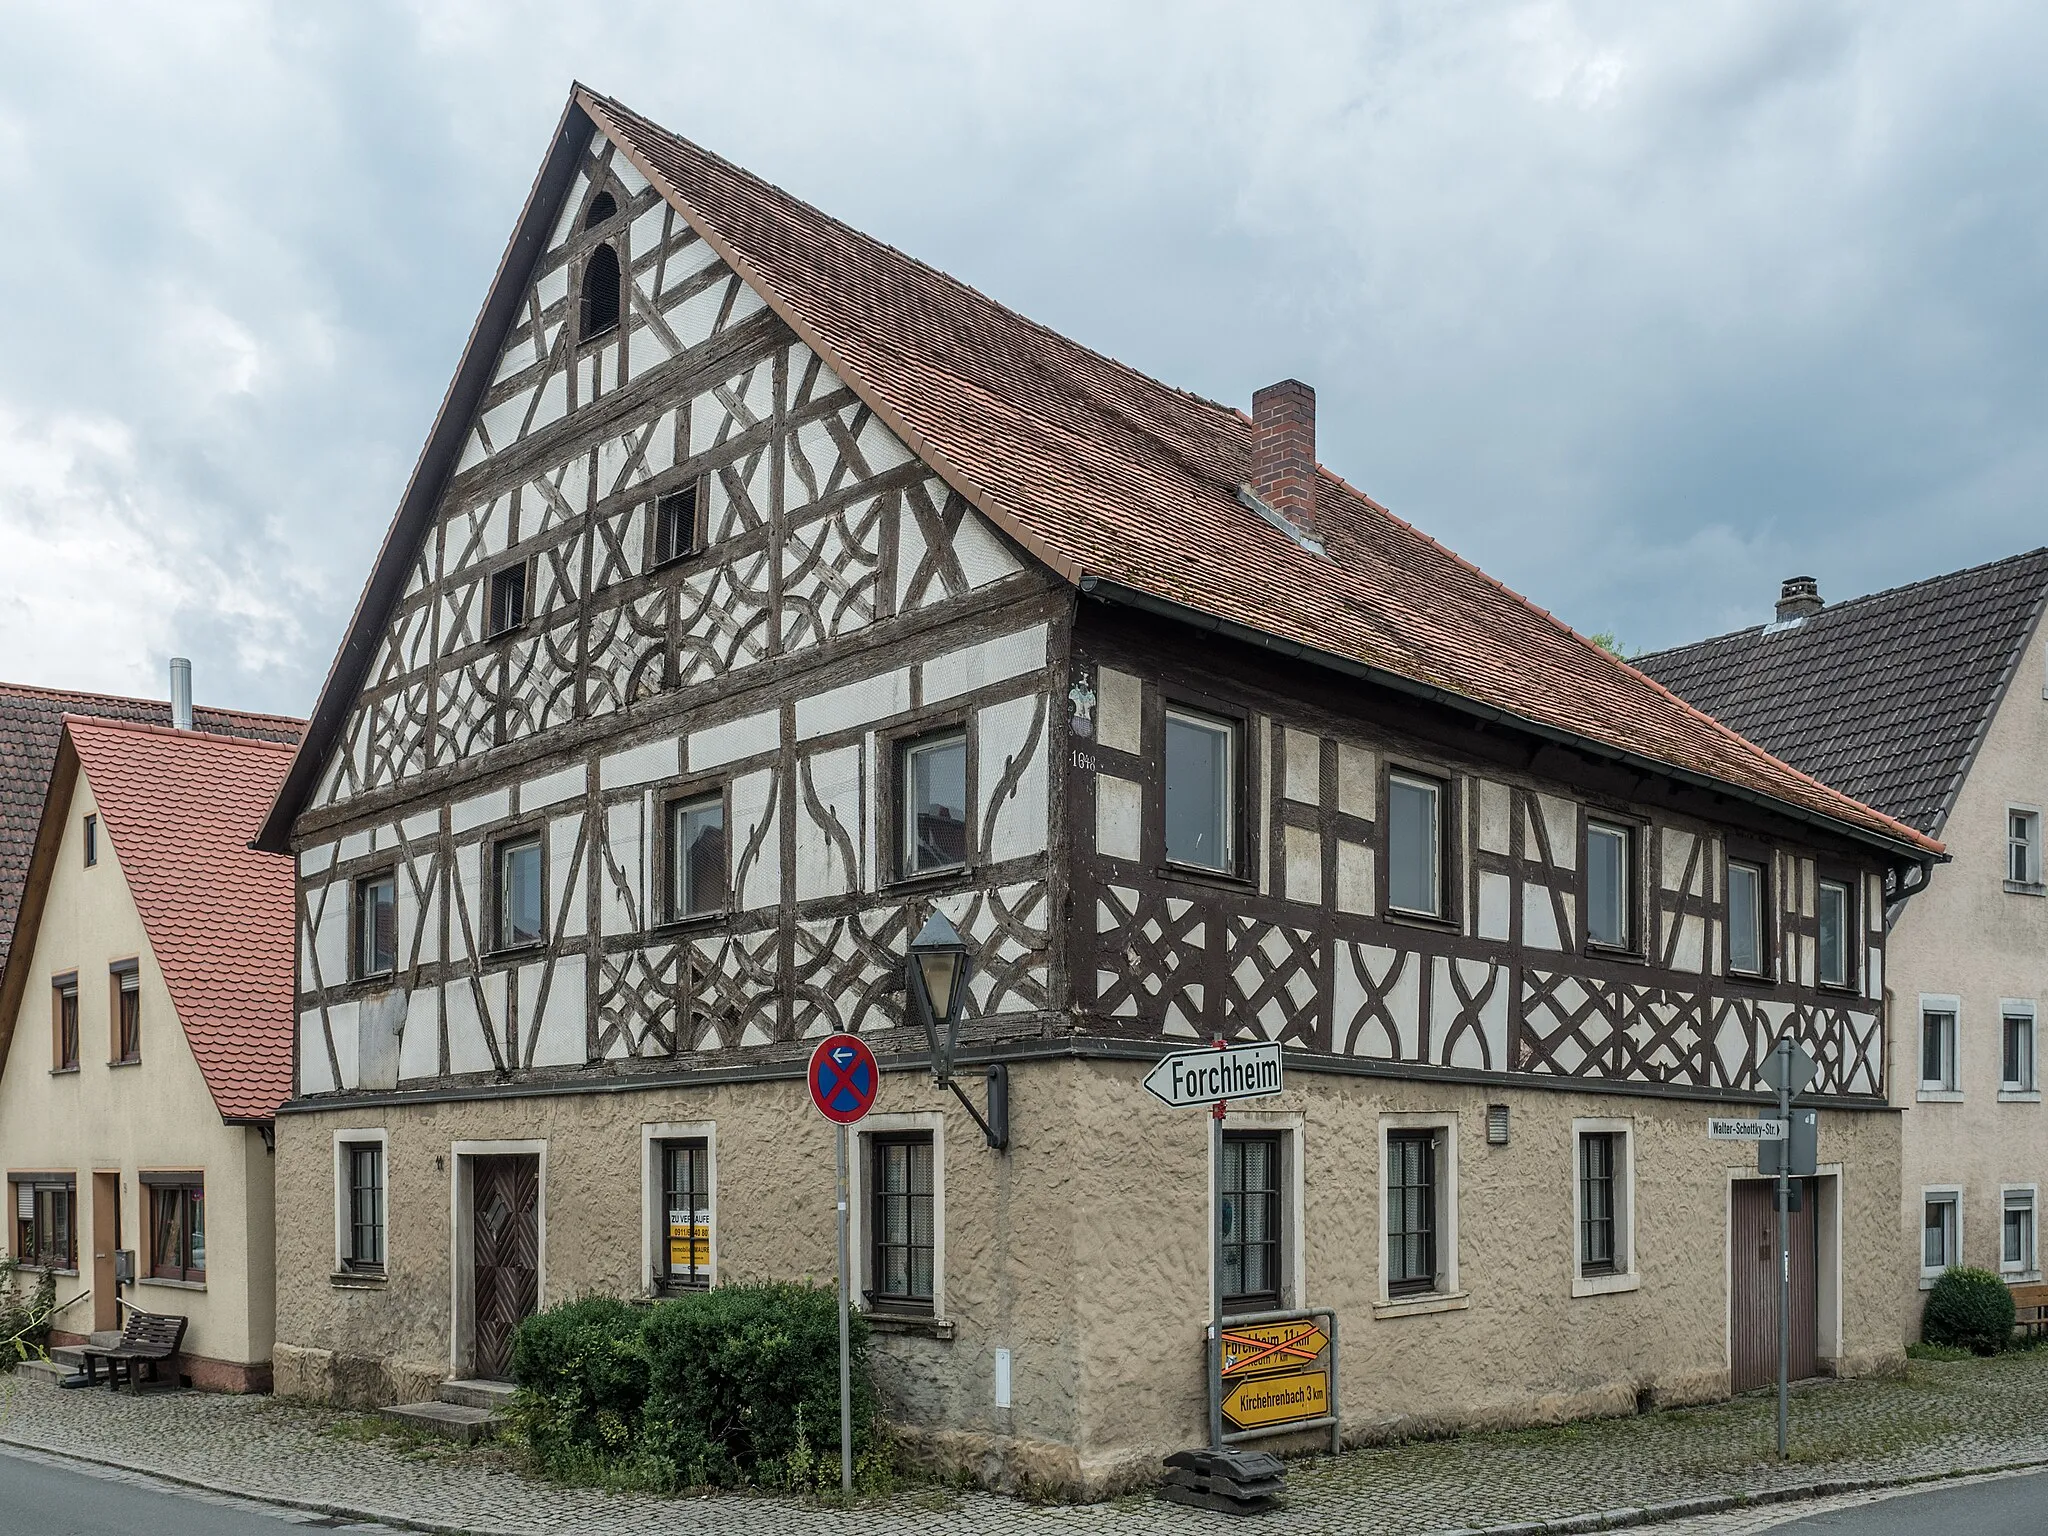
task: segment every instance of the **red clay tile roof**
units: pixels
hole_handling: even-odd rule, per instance
[[[1117,586],[1519,721],[1537,731],[1718,783],[1892,847],[1939,854],[1940,844],[1771,757],[1449,552],[1325,469],[1318,508],[1328,560],[1310,553],[1236,499],[1250,467],[1250,420],[1238,410],[1173,389],[1034,323],[607,99],[577,86],[315,709],[309,734],[260,838],[282,850],[343,725],[490,373],[537,254],[556,218],[592,123],[617,142],[687,220],[928,464],[1011,536],[1069,582]]]
[[[169,725],[169,702],[42,688],[0,682],[0,972],[4,972],[64,718],[67,714]],[[194,709],[195,729],[212,734],[295,743],[303,732],[303,722],[289,718],[199,706]]]
[[[292,755],[291,745],[74,716],[63,719],[188,1040],[220,1113],[228,1120],[267,1120],[291,1094],[294,973],[294,865],[290,857],[254,852],[248,845],[279,787]]]
[[[853,229],[612,101],[583,91],[576,99],[700,231],[925,459],[1016,538],[1071,581],[1092,576],[1437,688],[1575,736],[1718,779],[1930,852],[1939,844],[1771,757],[1446,550],[1326,470],[1320,482],[1319,530],[1330,559],[1318,558],[1237,500],[1249,477],[1250,423],[1244,413],[1168,387],[1024,318],[951,278]]]

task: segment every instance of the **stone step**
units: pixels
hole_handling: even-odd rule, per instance
[[[442,1382],[436,1390],[436,1398],[443,1403],[502,1412],[510,1406],[517,1394],[513,1383],[478,1379],[450,1379]]]
[[[54,1346],[48,1352],[51,1360],[70,1370],[82,1370],[84,1359],[83,1348],[79,1346]]]
[[[72,1374],[72,1366],[55,1362],[54,1360],[32,1359],[19,1361],[14,1368],[14,1375],[18,1378],[56,1385]]]
[[[496,1433],[497,1415],[485,1409],[439,1401],[395,1405],[378,1410],[382,1417],[426,1433],[467,1445],[489,1438]]]
[[[121,1330],[94,1331],[89,1336],[89,1344],[95,1348],[110,1348],[117,1347],[125,1336]]]

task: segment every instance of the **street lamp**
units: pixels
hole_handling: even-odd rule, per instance
[[[976,1109],[951,1076],[974,958],[965,940],[943,913],[935,909],[910,945],[906,963],[906,981],[926,1034],[934,1083],[953,1092],[983,1132],[991,1149],[1007,1150],[1007,1066],[993,1063],[987,1070],[988,1116]]]

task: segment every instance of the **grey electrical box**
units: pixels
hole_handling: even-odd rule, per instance
[[[113,1254],[116,1285],[134,1284],[135,1279],[135,1254],[133,1250],[118,1250]]]
[[[1795,1108],[1791,1111],[1787,1139],[1782,1141],[1762,1141],[1758,1143],[1758,1172],[1765,1175],[1775,1175],[1781,1171],[1780,1157],[1788,1159],[1782,1170],[1794,1177],[1811,1176],[1817,1172],[1817,1132],[1818,1110]]]

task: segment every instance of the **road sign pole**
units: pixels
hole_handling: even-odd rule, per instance
[[[1212,1450],[1222,1451],[1223,1341],[1223,1155],[1223,1121],[1226,1113],[1224,1102],[1217,1102],[1211,1113],[1210,1145],[1215,1206],[1212,1217],[1211,1331],[1210,1348],[1210,1441]]]
[[[1777,1194],[1776,1211],[1779,1259],[1779,1335],[1777,1419],[1777,1452],[1781,1461],[1788,1456],[1789,1350],[1790,1346],[1790,1232],[1787,1214],[1791,1147],[1789,1140],[1780,1144],[1776,1185]],[[1779,1041],[1779,1118],[1790,1125],[1791,1039],[1789,1035]]]
[[[837,1221],[839,1376],[842,1491],[850,1495],[853,1489],[852,1411],[850,1384],[849,1292],[849,1132],[844,1124],[837,1126]]]

